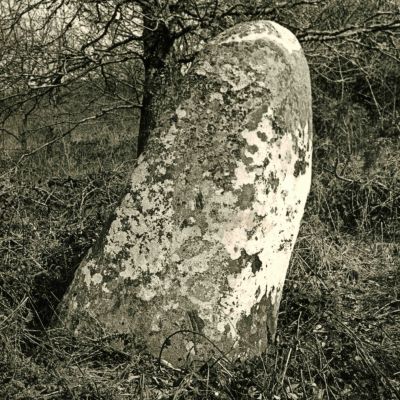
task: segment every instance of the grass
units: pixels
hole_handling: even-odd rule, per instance
[[[400,284],[399,159],[395,157],[398,144],[390,142],[383,146],[373,167],[365,173],[365,160],[355,157],[348,162],[346,171],[340,172],[351,181],[339,179],[316,157],[313,187],[287,279],[281,307],[277,341],[263,356],[245,362],[229,363],[222,361],[206,364],[201,369],[180,371],[157,363],[133,337],[125,335],[83,337],[77,338],[64,329],[52,329],[49,324],[59,301],[71,281],[75,267],[100,233],[103,224],[123,193],[134,161],[133,138],[117,136],[111,129],[92,140],[66,140],[56,146],[51,154],[37,153],[0,179],[0,380],[0,399],[266,399],[271,400],[400,399]],[[12,166],[17,155],[2,156],[0,176]]]

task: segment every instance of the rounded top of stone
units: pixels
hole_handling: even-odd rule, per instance
[[[220,44],[247,42],[262,40],[269,42],[276,42],[279,46],[285,48],[290,53],[301,50],[301,46],[294,34],[287,29],[275,22],[264,20],[246,22],[238,24],[224,32],[216,38],[216,42]]]

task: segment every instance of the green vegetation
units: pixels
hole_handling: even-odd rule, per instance
[[[73,70],[65,84],[59,85],[55,105],[52,90],[32,88],[21,78],[12,90],[21,90],[14,98],[3,90],[0,101],[1,126],[0,159],[0,399],[266,399],[271,400],[400,399],[400,90],[400,63],[399,11],[393,21],[389,10],[397,10],[394,2],[368,1],[330,0],[315,8],[310,0],[300,7],[281,6],[257,11],[256,15],[246,16],[244,6],[216,19],[204,15],[201,35],[207,35],[237,20],[268,16],[292,28],[303,43],[312,74],[315,130],[313,184],[301,230],[292,260],[280,312],[277,342],[263,356],[241,363],[230,364],[222,360],[204,365],[201,369],[183,371],[175,370],[148,355],[134,337],[114,335],[75,338],[66,330],[53,328],[50,323],[56,315],[57,304],[71,281],[75,268],[97,237],[125,189],[136,158],[136,142],[139,126],[135,94],[130,93],[129,81],[140,93],[142,87],[132,76],[143,72],[136,64],[124,62],[125,48],[118,52],[102,72],[95,73],[91,59],[71,57],[73,61],[86,60],[82,67],[91,74],[81,81]],[[187,11],[177,10],[187,16],[195,1],[176,2]],[[32,93],[42,96],[31,113]],[[6,81],[5,66],[0,63],[2,84]],[[96,110],[112,110],[95,118]],[[185,45],[196,44],[194,36]]]

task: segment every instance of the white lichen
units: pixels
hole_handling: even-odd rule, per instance
[[[95,273],[91,278],[91,283],[94,283],[92,284],[97,285],[101,283],[103,279],[103,276],[99,273]]]
[[[226,44],[234,42],[236,43],[241,42],[262,40],[275,42],[279,47],[284,49],[291,53],[294,51],[301,51],[301,46],[297,39],[290,31],[276,23],[271,21],[260,21],[255,24],[251,31],[246,35],[239,33],[231,36],[223,41],[222,40],[222,44]],[[272,27],[272,33],[270,27]]]

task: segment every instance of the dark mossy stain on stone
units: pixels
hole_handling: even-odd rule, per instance
[[[143,213],[144,216],[151,216],[158,215],[160,212],[160,208],[158,207],[154,207],[150,209],[149,209],[144,212]]]
[[[183,259],[188,259],[192,258],[205,251],[211,247],[212,243],[206,240],[202,240],[197,237],[193,237],[195,238],[190,238],[183,243],[180,247],[179,251],[176,253]]]
[[[178,116],[176,112],[174,112],[171,117],[170,122],[171,124],[179,122],[178,121]]]
[[[261,266],[262,268],[262,263],[258,255],[259,254],[255,254],[251,256],[251,266],[253,274],[256,274],[259,270],[260,272]]]
[[[269,175],[268,180],[269,188],[273,190],[274,193],[276,193],[279,185],[279,178],[276,177],[276,172],[271,171]]]
[[[283,239],[280,244],[279,249],[278,247],[278,251],[282,251],[286,248],[290,247],[291,245],[292,240],[290,239]]]
[[[141,285],[143,281],[139,279],[134,279],[131,277],[125,277],[124,280],[124,287],[127,288],[135,288],[141,286]]]
[[[243,163],[247,166],[250,166],[254,162],[253,158],[244,156],[242,159]]]
[[[264,295],[260,301],[252,306],[249,315],[243,315],[236,325],[236,328],[240,337],[240,343],[244,348],[248,348],[248,343],[252,343],[257,345],[259,351],[265,350],[267,342],[267,307],[266,295]]]
[[[166,180],[174,180],[174,174],[171,167],[169,167],[165,169],[165,173],[161,174],[157,169],[154,178],[154,182],[159,182],[163,184]]]
[[[228,134],[226,137],[226,148],[230,154],[234,155],[236,159],[239,159],[241,152],[245,145],[244,144],[244,140],[237,135]],[[234,130],[236,128],[234,128],[230,130]]]
[[[252,154],[254,154],[258,152],[258,147],[256,145],[252,145],[247,147],[247,151],[251,153]]]
[[[139,283],[143,286],[150,285],[153,279],[153,275],[151,272],[147,271],[142,271],[142,272],[141,276],[137,279]]]
[[[305,160],[306,153],[304,149],[299,149],[299,159],[295,162],[294,171],[294,177],[298,177],[300,174],[302,175],[306,173],[309,163],[306,161]]]
[[[247,122],[245,126],[248,130],[253,131],[258,127],[260,123],[263,119],[264,113],[265,115],[268,111],[269,106],[268,105],[264,105],[248,114],[247,118]]]
[[[237,259],[233,260],[229,259],[228,261],[229,271],[233,274],[239,274],[242,270],[244,266],[243,261],[243,257],[245,257],[247,255],[245,251],[243,250],[241,250],[241,256]]]
[[[193,225],[188,218],[185,218],[180,225],[180,229],[184,229],[185,228]]]
[[[214,124],[210,123],[208,124],[207,125],[207,132],[210,136],[214,136],[216,132],[216,128]]]
[[[255,240],[258,240],[258,237],[254,235],[256,235],[257,228],[255,225],[252,229],[248,230],[246,230],[247,238],[249,240],[250,240],[254,237]],[[261,222],[261,220],[258,221]]]
[[[192,328],[194,332],[203,333],[203,332],[205,325],[204,321],[202,319],[199,315],[198,311],[196,310],[190,310],[189,312],[188,310],[188,315],[191,325]]]
[[[293,215],[297,212],[291,208],[289,208],[286,212],[286,217],[289,218],[293,217]]]
[[[241,189],[236,192],[238,200],[237,201],[237,205],[241,210],[245,210],[250,208],[254,202],[255,192],[255,190],[254,185],[248,184],[246,184],[241,187]]]
[[[204,200],[202,192],[199,191],[196,195],[195,202],[195,207],[198,209],[202,210],[204,207]]]
[[[256,133],[258,138],[262,141],[265,142],[267,141],[267,137],[265,132],[261,131],[257,131],[257,133]]]
[[[242,248],[241,253],[241,254],[239,258],[235,260],[230,260],[229,263],[230,268],[231,272],[235,274],[239,274],[243,269],[250,265],[252,270],[253,274],[256,274],[262,267],[262,263],[258,255],[258,254],[259,253],[250,255],[243,249]]]
[[[129,260],[131,257],[131,253],[130,255],[129,249],[135,245],[132,243],[125,243],[123,247],[119,248],[119,250],[117,253],[113,254],[106,253],[102,259],[102,262],[105,264],[120,266],[124,260]],[[108,245],[113,246],[112,242]]]
[[[120,230],[123,232],[129,232],[131,228],[131,225],[129,216],[125,215],[121,218],[120,219],[121,226]]]
[[[101,271],[102,279],[102,284],[106,284],[112,282],[117,279],[119,278],[119,269],[117,268],[110,269],[112,268],[104,270]],[[123,259],[128,259],[127,256],[126,252],[125,254],[121,255],[118,262],[119,262]],[[118,265],[120,264],[115,264]]]
[[[285,132],[285,130],[283,127],[286,125],[285,122],[280,119],[279,116],[276,116],[272,121],[272,128],[279,138],[280,137],[284,136]]]

